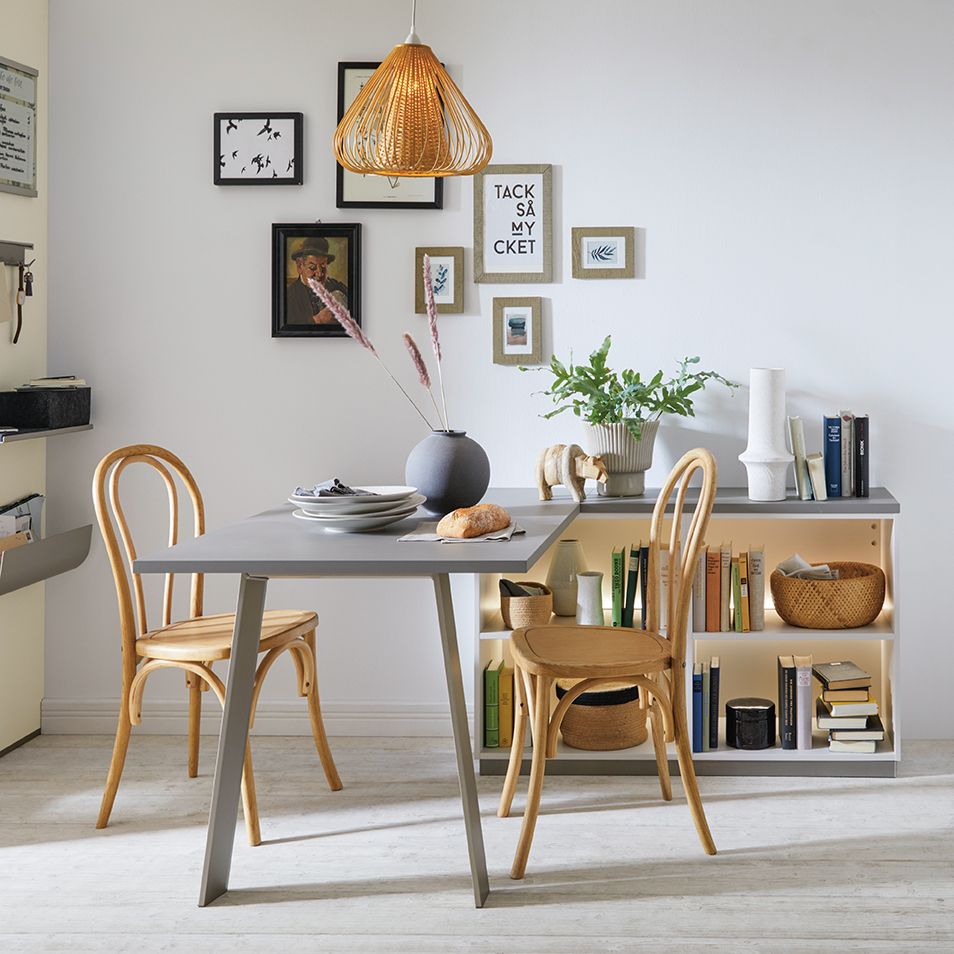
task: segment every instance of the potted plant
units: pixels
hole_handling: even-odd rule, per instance
[[[619,496],[638,496],[645,492],[645,471],[651,466],[654,442],[660,418],[665,413],[694,417],[693,396],[713,380],[734,389],[738,385],[715,372],[691,370],[700,361],[699,357],[686,357],[680,362],[677,374],[665,380],[661,369],[652,378],[644,379],[639,372],[629,369],[617,373],[606,365],[612,336],[607,336],[599,348],[590,354],[588,364],[564,363],[553,355],[548,369],[554,379],[544,393],[558,406],[543,416],[548,419],[569,410],[583,420],[588,439],[588,451],[602,458],[609,476],[607,483],[598,485],[600,495]]]

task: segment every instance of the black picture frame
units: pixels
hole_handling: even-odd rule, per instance
[[[424,201],[402,201],[393,197],[378,201],[370,199],[350,199],[346,197],[345,169],[336,162],[336,208],[379,209],[402,209],[441,210],[443,206],[443,177],[428,177],[417,179],[401,179],[401,183],[415,183],[415,185],[427,182],[433,183],[432,194]],[[338,62],[337,97],[337,120],[339,124],[345,112],[346,78],[349,70],[360,71],[374,71],[380,65],[380,61]],[[384,184],[389,177],[371,177],[376,179],[380,178]],[[393,193],[393,189],[382,188],[384,192]]]
[[[318,323],[304,319],[309,307],[316,307],[313,299],[297,275],[308,265],[315,267],[322,257],[334,259],[325,266],[334,265],[340,255],[346,255],[345,261],[327,274],[326,288],[331,282],[357,325],[361,325],[360,291],[361,257],[361,225],[356,223],[344,224],[302,223],[277,223],[272,225],[272,338],[297,337],[317,338],[348,337],[339,322]],[[303,248],[316,248],[317,254],[309,256],[301,254]],[[316,262],[307,262],[312,257]]]
[[[215,112],[213,119],[213,183],[220,186],[303,185],[303,114],[299,112]],[[281,144],[281,159],[272,170],[272,175],[266,174],[271,162],[271,155],[262,156],[263,149],[257,141],[260,134],[268,136],[261,144],[271,141],[278,147],[277,139],[272,139],[272,122],[280,122],[287,134],[287,123],[292,123],[292,157],[288,161],[288,136]],[[254,126],[261,122],[264,128],[250,140],[250,146],[236,142],[237,150],[230,149],[229,137],[235,132],[243,133],[239,124],[246,121]],[[267,165],[261,162],[262,157],[267,160]],[[249,152],[248,156],[243,155],[246,148]],[[287,165],[283,171],[279,165]],[[234,164],[236,169],[229,168]]]

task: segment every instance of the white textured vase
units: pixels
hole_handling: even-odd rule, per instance
[[[578,584],[577,579],[578,574],[585,569],[582,547],[579,541],[574,539],[565,539],[558,542],[554,550],[545,583],[553,592],[553,613],[558,616],[575,616],[577,611]]]
[[[642,424],[640,441],[635,439],[624,424],[584,424],[589,452],[602,458],[608,477],[607,483],[597,483],[598,494],[605,496],[641,496],[645,491],[645,473],[652,465],[654,444],[659,424],[658,420]]]
[[[576,614],[577,624],[584,625],[601,626],[605,624],[605,620],[602,599],[602,587],[603,573],[596,571],[589,571],[577,573],[578,587]]]
[[[780,501],[786,498],[786,473],[794,457],[787,450],[785,439],[785,371],[778,368],[751,368],[750,374],[749,425],[747,449],[738,457],[747,469],[749,499],[757,501]]]

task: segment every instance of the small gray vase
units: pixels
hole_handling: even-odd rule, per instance
[[[422,507],[429,513],[442,516],[458,508],[472,506],[480,501],[487,489],[490,478],[490,462],[483,448],[462,431],[434,431],[413,448],[406,461],[405,476],[408,485],[414,486],[428,499]]]

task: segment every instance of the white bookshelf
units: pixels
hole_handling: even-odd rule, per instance
[[[721,664],[720,710],[727,700],[742,696],[760,696],[777,701],[776,657],[780,654],[812,654],[815,661],[851,658],[872,673],[887,737],[873,754],[829,752],[826,732],[815,731],[812,750],[784,750],[778,747],[753,752],[727,748],[721,719],[719,749],[693,755],[699,775],[895,776],[900,758],[900,715],[897,698],[901,635],[897,547],[900,504],[883,488],[873,488],[870,497],[805,503],[792,497],[778,504],[749,502],[742,488],[719,490],[707,538],[712,546],[731,539],[734,552],[758,544],[765,545],[766,599],[765,630],[757,633],[688,633],[686,662],[686,702],[690,707],[692,664],[718,654]],[[811,561],[856,560],[880,565],[886,574],[887,594],[884,610],[870,626],[849,630],[810,630],[786,625],[772,609],[768,576],[776,564],[796,551]],[[643,498],[586,499],[562,537],[580,539],[588,569],[604,571],[604,600],[608,604],[612,547],[647,540],[656,491],[649,490]],[[493,775],[505,773],[510,750],[483,748],[482,668],[493,658],[507,657],[509,635],[500,616],[497,582],[501,575],[487,574],[475,578],[475,672],[474,747],[481,774]],[[654,774],[656,770],[651,740],[630,750],[591,752],[572,748],[559,742],[557,758],[547,761],[548,774]],[[525,574],[508,574],[509,578],[544,581],[549,565],[549,551]],[[536,500],[535,490],[509,491],[488,495],[489,500],[504,497],[511,506],[524,495],[528,504]],[[674,749],[670,744],[670,770],[678,772]],[[529,746],[525,754],[525,772],[529,767]],[[572,622],[572,618],[554,617],[553,621]]]

